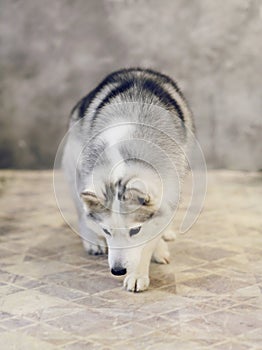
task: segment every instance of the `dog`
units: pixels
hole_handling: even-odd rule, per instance
[[[79,230],[85,248],[90,255],[108,254],[109,267],[113,275],[124,276],[123,286],[129,291],[138,292],[146,290],[149,285],[149,266],[151,260],[163,264],[169,263],[170,257],[167,241],[175,238],[175,234],[172,230],[172,220],[179,202],[181,188],[187,169],[187,152],[190,148],[194,132],[194,125],[191,111],[177,83],[166,75],[150,69],[130,68],[111,73],[93,90],[76,104],[71,113],[67,140],[63,156],[63,167],[70,186],[77,210],[79,223]]]

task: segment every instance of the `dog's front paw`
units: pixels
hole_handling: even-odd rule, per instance
[[[131,274],[126,276],[125,280],[124,281],[124,286],[128,291],[137,292],[141,292],[147,289],[149,289],[148,288],[150,281],[149,277],[145,275],[138,275],[133,273]]]
[[[93,255],[102,255],[107,253],[107,248],[106,244],[100,243],[102,244],[93,244],[87,241],[84,241],[83,239],[83,244],[84,248],[87,252],[88,254]]]
[[[175,232],[171,230],[167,230],[167,232],[166,230],[162,237],[165,241],[174,241],[176,238],[176,234]]]
[[[170,254],[169,252],[167,243],[161,239],[154,252],[152,258],[153,261],[160,264],[168,264],[170,261]]]

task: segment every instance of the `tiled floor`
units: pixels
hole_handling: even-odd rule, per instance
[[[198,221],[187,234],[179,236],[176,242],[171,244],[172,260],[170,265],[151,264],[151,283],[149,291],[139,294],[133,294],[122,290],[122,281],[109,275],[106,257],[92,257],[85,254],[79,238],[65,225],[56,206],[52,190],[52,172],[18,172],[2,171],[0,175],[0,218],[1,222],[0,241],[0,349],[44,350],[59,349],[73,350],[86,349],[122,349],[179,350],[196,349],[233,350],[262,349],[262,232],[262,174],[218,171],[209,173],[209,186],[204,210]]]

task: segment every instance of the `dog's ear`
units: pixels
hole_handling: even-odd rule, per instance
[[[81,193],[81,196],[84,202],[90,210],[93,210],[98,209],[101,204],[101,200],[97,197],[95,193],[87,190],[86,190]]]

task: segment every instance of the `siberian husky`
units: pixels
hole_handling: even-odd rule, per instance
[[[175,238],[171,226],[174,213],[179,201],[181,185],[187,168],[186,155],[190,146],[194,130],[191,112],[177,84],[167,76],[149,69],[132,68],[118,71],[109,75],[93,90],[76,104],[71,113],[68,137],[63,156],[63,166],[72,191],[79,219],[79,230],[85,249],[92,255],[108,253],[109,267],[113,275],[125,275],[124,286],[128,291],[139,292],[147,289],[149,285],[149,266],[151,260],[164,264],[169,263],[170,256],[166,241]]]

